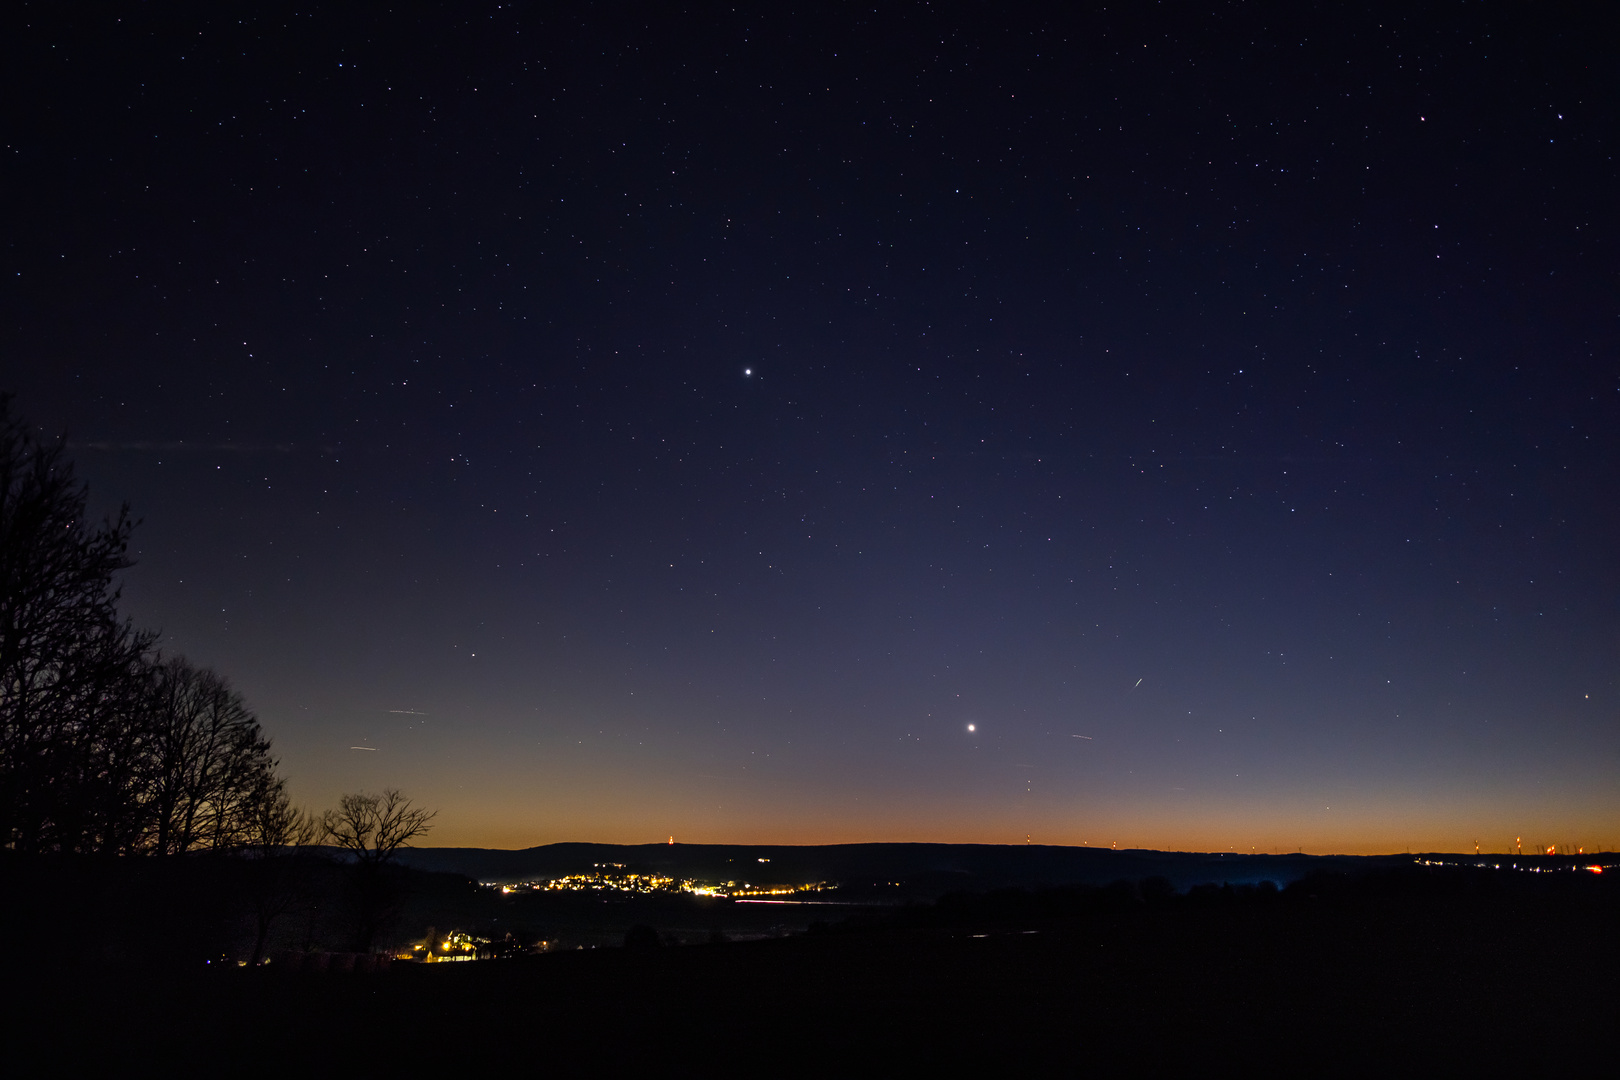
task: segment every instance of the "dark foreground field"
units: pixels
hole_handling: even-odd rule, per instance
[[[44,954],[8,970],[11,1061],[24,1046],[42,1075],[370,1076],[512,1071],[547,1076],[562,1068],[685,1076],[717,1069],[749,1075],[877,1075],[1035,1068],[1043,1075],[1217,1073],[1357,1076],[1375,1068],[1400,1074],[1543,1074],[1577,1062],[1605,1070],[1619,998],[1620,924],[1613,883],[1566,873],[1555,882],[1521,874],[1385,875],[1379,879],[1304,881],[1279,894],[1091,898],[1082,903],[1016,892],[950,903],[778,940],[671,947],[596,949],[467,964],[407,965],[368,975],[311,975],[233,968],[160,973],[138,967],[53,972]]]

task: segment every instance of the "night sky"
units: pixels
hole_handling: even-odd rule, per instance
[[[807,843],[916,840],[1323,853],[1620,846],[1620,169],[1620,79],[1604,5],[1111,5],[1105,8],[576,5],[89,6],[17,3],[0,27],[4,130],[0,383],[45,435],[65,434],[98,514],[127,500],[141,518],[123,608],[175,650],[228,676],[262,718],[298,800],[320,809],[347,791],[395,786],[440,813],[427,844],[516,847],[565,840]]]

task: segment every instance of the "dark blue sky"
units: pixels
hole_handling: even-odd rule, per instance
[[[1595,8],[1319,4],[1041,8],[531,8],[459,4],[221,12],[20,6],[6,16],[0,380],[45,432],[67,432],[98,507],[128,500],[144,518],[125,606],[174,650],[225,672],[259,710],[300,799],[326,806],[342,791],[393,785],[440,811],[433,842],[943,840],[1350,852],[1544,843],[1620,847],[1617,266],[1619,86]]]

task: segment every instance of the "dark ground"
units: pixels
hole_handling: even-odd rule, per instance
[[[390,1075],[515,1069],[531,1075],[566,1066],[685,1075],[721,1068],[753,1074],[875,1075],[928,1069],[953,1074],[1034,1066],[1043,1075],[1261,1072],[1307,1075],[1361,1075],[1369,1071],[1540,1075],[1603,1058],[1620,1000],[1620,888],[1592,875],[1409,870],[1309,878],[1280,893],[1209,888],[1182,896],[1136,888],[963,896],[777,940],[677,947],[593,949],[470,964],[402,965],[377,974],[304,976],[268,969],[51,968],[45,949],[14,956],[6,979],[25,1001],[10,1011],[8,1045],[37,1047],[40,1076],[138,1071],[168,1075]]]

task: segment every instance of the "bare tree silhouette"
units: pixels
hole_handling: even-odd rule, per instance
[[[322,832],[322,820],[314,814],[293,806],[283,779],[266,773],[245,800],[243,853],[254,860],[250,895],[256,934],[250,964],[256,966],[262,961],[273,923],[303,898],[308,882],[312,847]]]
[[[354,861],[356,952],[369,952],[379,931],[392,912],[396,891],[386,871],[398,850],[413,838],[426,832],[435,813],[416,807],[396,789],[386,789],[380,794],[359,793],[342,795],[338,809],[326,811],[322,819],[322,831],[327,840],[349,854]]]
[[[24,851],[123,851],[137,842],[141,829],[138,790],[141,762],[140,713],[147,673],[143,662],[154,637],[119,619],[114,575],[133,564],[126,553],[134,524],[127,505],[97,528],[84,523],[88,491],[62,456],[62,443],[42,445],[13,411],[11,395],[0,395],[0,844]]]
[[[323,833],[330,842],[348,852],[361,864],[381,865],[391,861],[398,849],[417,836],[427,832],[436,813],[412,806],[411,801],[396,789],[386,789],[380,794],[359,793],[342,795],[338,809],[327,811],[322,820]]]
[[[265,809],[253,803],[277,785],[269,745],[256,718],[224,678],[210,670],[195,668],[178,656],[156,666],[152,683],[152,729],[148,743],[148,780],[145,795],[151,817],[149,849],[157,855],[180,854],[195,848],[232,849],[246,844],[265,823],[252,818]]]
[[[274,786],[276,761],[255,717],[223,677],[178,658],[163,660],[151,648],[156,635],[135,630],[116,610],[119,593],[113,576],[132,565],[127,553],[134,523],[127,506],[97,528],[83,523],[88,492],[62,454],[62,443],[42,444],[13,412],[10,395],[0,395],[0,846],[26,851],[178,854],[199,848],[233,850],[246,842],[253,795]]]

